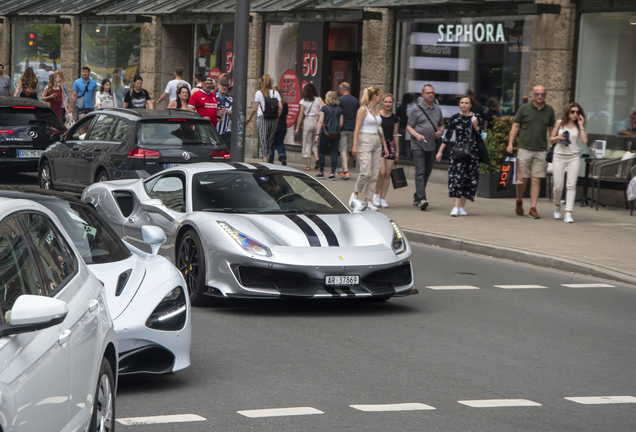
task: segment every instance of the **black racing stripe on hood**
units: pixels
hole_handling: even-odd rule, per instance
[[[315,247],[321,247],[320,241],[315,231],[303,220],[297,215],[285,215],[293,222],[303,231],[307,238],[310,246]]]
[[[337,237],[333,231],[326,222],[316,215],[306,215],[311,221],[315,223],[325,236],[327,240],[330,247],[339,247],[339,243]]]
[[[232,167],[233,166],[237,169],[245,169],[249,168],[248,166],[242,163],[234,162],[236,163],[232,163]]]
[[[268,167],[262,164],[258,163],[253,163],[250,165],[252,165],[258,169],[269,169]]]

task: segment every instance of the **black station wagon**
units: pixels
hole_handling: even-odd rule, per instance
[[[117,108],[98,109],[81,119],[44,152],[40,159],[38,173],[40,188],[81,192],[86,186],[99,181],[145,178],[162,170],[182,164],[200,162],[230,161],[230,154],[225,144],[210,121],[193,112],[182,110],[141,110]]]
[[[38,170],[38,162],[45,149],[54,142],[58,134],[66,132],[66,128],[63,122],[50,107],[43,103],[29,98],[18,98],[2,96],[0,100],[0,168],[3,172],[8,170],[26,172],[34,172]]]

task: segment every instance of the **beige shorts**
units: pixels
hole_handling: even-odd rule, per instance
[[[521,177],[525,179],[528,178],[545,178],[547,174],[547,168],[548,164],[545,158],[546,158],[547,151],[536,151],[524,149],[518,149],[517,159],[520,161]]]
[[[354,132],[352,131],[341,131],[341,136],[339,146],[339,152],[343,152],[344,151],[349,152],[352,150],[353,144],[353,136]]]

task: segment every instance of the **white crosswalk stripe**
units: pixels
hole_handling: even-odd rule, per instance
[[[581,404],[615,404],[632,403],[636,403],[636,397],[630,396],[597,396],[595,397],[566,397],[565,399]]]
[[[465,285],[451,285],[447,286],[426,286],[426,288],[434,290],[475,290],[479,289],[478,287]]]
[[[399,403],[395,404],[384,404],[362,405],[349,405],[353,408],[361,411],[374,412],[407,411],[424,410],[435,410],[435,407],[421,403]]]
[[[305,415],[320,414],[324,414],[324,412],[311,407],[294,407],[290,408],[282,408],[266,409],[248,410],[236,411],[241,415],[252,418],[270,417],[291,416]]]
[[[494,285],[494,287],[504,289],[547,289],[547,287],[539,285]]]
[[[193,422],[206,421],[206,418],[193,414],[181,414],[179,415],[163,415],[159,416],[137,417],[117,419],[117,422],[123,425],[142,425],[155,424],[174,423]]]
[[[616,287],[613,285],[598,283],[592,283],[590,284],[561,284],[562,286],[570,288],[609,288]]]
[[[467,400],[457,401],[460,403],[471,407],[480,408],[507,407],[537,406],[542,406],[539,403],[524,399],[492,399],[490,400]]]

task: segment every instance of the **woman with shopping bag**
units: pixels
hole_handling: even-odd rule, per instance
[[[479,147],[475,136],[483,131],[483,121],[481,115],[472,112],[475,104],[470,95],[460,96],[459,104],[461,112],[454,115],[449,119],[446,125],[442,143],[436,157],[437,162],[441,161],[443,150],[450,140],[454,131],[456,137],[455,144],[451,149],[450,154],[449,177],[448,183],[449,187],[449,197],[454,198],[454,206],[450,214],[452,216],[467,216],[465,205],[467,199],[474,202],[479,180]]]

